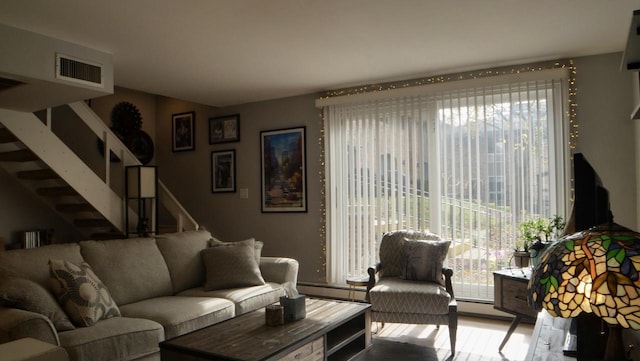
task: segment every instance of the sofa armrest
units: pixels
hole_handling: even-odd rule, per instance
[[[47,343],[31,338],[23,338],[21,339],[1,344],[0,345],[0,354],[5,356],[10,360],[19,361],[69,361],[68,354],[64,348]]]
[[[297,287],[297,282],[299,263],[295,259],[280,257],[261,257],[260,268],[263,278],[268,282],[281,283],[285,289],[287,296],[294,296],[298,294]]]
[[[54,345],[59,346],[59,340],[58,335],[51,321],[45,316],[40,314],[19,309],[0,306],[0,343],[7,342],[23,338],[28,337],[43,341]]]

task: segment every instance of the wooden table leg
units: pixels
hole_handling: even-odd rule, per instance
[[[499,351],[501,351],[509,339],[511,335],[515,330],[522,319],[523,317],[519,315],[516,315],[511,324],[509,328],[505,337],[499,347]]]

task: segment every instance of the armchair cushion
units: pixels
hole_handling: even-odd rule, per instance
[[[376,285],[369,291],[369,295],[373,312],[444,315],[448,314],[451,297],[444,287],[438,283],[412,281],[403,279],[399,277],[385,277],[380,279]]]
[[[403,278],[407,280],[414,280],[443,283],[442,271],[443,263],[446,258],[451,242],[450,240],[442,240],[438,241],[428,240],[419,240],[405,239],[403,247],[404,254],[406,258],[406,265],[403,274]]]
[[[379,252],[381,265],[381,277],[402,276],[406,273],[406,258],[403,245],[404,245],[406,239],[415,240],[431,240],[438,241],[442,239],[437,235],[432,233],[416,231],[403,230],[385,233],[382,239]]]

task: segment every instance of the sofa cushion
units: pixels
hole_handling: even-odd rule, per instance
[[[204,266],[200,252],[204,249],[208,247],[208,243],[211,238],[211,234],[207,231],[201,230],[196,231],[188,231],[176,233],[158,235],[156,238],[157,245],[166,263],[171,277],[174,294],[187,289],[200,286],[204,283]]]
[[[229,300],[235,304],[235,314],[238,315],[253,311],[279,301],[279,297],[285,295],[285,291],[282,285],[277,283],[266,283],[265,285],[219,290],[205,291],[203,287],[199,287],[183,291],[179,294],[180,296],[201,297],[212,297],[223,298]]]
[[[123,315],[130,317],[149,319],[158,322],[164,327],[165,333],[165,337],[168,339],[205,327],[234,317],[234,306],[232,302],[224,299],[208,297],[194,297],[170,296],[149,299],[126,305],[121,308]]]
[[[260,262],[262,251],[264,244],[262,241],[258,241],[254,238],[250,238],[244,241],[248,241],[253,240],[254,242],[254,248],[256,261],[259,265]],[[235,243],[233,242],[224,242],[214,237],[210,240],[209,244],[212,246],[220,245],[224,245],[230,243]]]
[[[117,317],[101,321],[90,327],[63,332],[59,334],[60,344],[67,350],[70,360],[79,361],[99,361],[122,360],[132,360],[159,352],[159,343],[165,340],[163,326],[151,320],[121,317]]]
[[[442,271],[443,263],[447,256],[451,242],[450,240],[442,240],[438,241],[428,240],[417,240],[405,239],[404,247],[404,251],[406,259],[406,266],[403,278],[409,280],[413,280],[443,283]]]
[[[206,271],[204,289],[208,290],[234,288],[247,286],[264,285],[265,283],[255,258],[255,242],[252,238],[244,241],[219,244],[214,245],[202,251],[202,256]]]
[[[81,254],[79,245],[75,243],[57,244],[44,246],[35,248],[11,250],[0,253],[0,278],[4,278],[10,276],[14,276],[29,279],[41,285],[46,289],[49,289],[49,276],[50,278],[49,263],[49,259],[62,259],[77,264],[83,262],[84,260]]]
[[[155,297],[173,295],[173,290],[169,271],[162,255],[153,238],[134,238],[103,241],[83,241],[79,243],[81,248],[82,255],[91,266],[94,271],[110,291],[113,298],[119,306],[138,301]]]
[[[451,297],[446,291],[445,287],[438,283],[416,282],[418,281],[405,280],[399,277],[384,277],[379,280],[374,287],[370,290],[369,295],[372,307],[372,311],[379,312],[443,315],[448,313],[448,307]],[[429,294],[429,298],[424,296]]]
[[[51,294],[43,287],[33,281],[22,278],[10,277],[0,281],[0,303],[8,307],[12,307],[41,314],[47,317],[53,324],[57,331],[61,331],[70,330],[75,328],[65,313]]]
[[[109,292],[99,279],[94,273],[89,265],[85,263],[78,265],[62,260],[50,260],[51,278],[51,286],[60,303],[71,320],[78,326],[90,326],[100,320],[118,316],[121,315]]]

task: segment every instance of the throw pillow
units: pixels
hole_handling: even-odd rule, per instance
[[[263,248],[264,244],[262,241],[258,241],[253,238],[250,238],[244,241],[247,241],[254,240],[254,244],[255,256],[257,263],[260,264],[261,253]],[[212,237],[209,243],[211,247],[212,246],[223,244],[232,243],[236,243],[234,242],[225,242],[221,241],[214,237]]]
[[[447,255],[451,242],[447,240],[434,241],[430,240],[414,240],[406,239],[403,245],[403,249],[406,259],[406,265],[403,279],[443,283],[442,272],[443,263]]]
[[[0,303],[8,307],[12,307],[41,314],[47,317],[53,324],[57,331],[63,331],[76,329],[65,313],[51,294],[42,286],[30,280],[22,278],[12,277],[4,280],[0,283]]]
[[[61,305],[69,317],[76,326],[90,326],[103,319],[120,316],[120,312],[117,306],[113,300],[108,290],[92,270],[90,266],[84,262],[79,265],[63,260],[49,260],[50,272],[50,278],[51,286]]]
[[[255,258],[255,242],[252,238],[244,241],[216,244],[202,251],[202,257],[206,272],[204,290],[208,291],[212,290],[234,288],[259,285],[264,285],[265,283]]]

